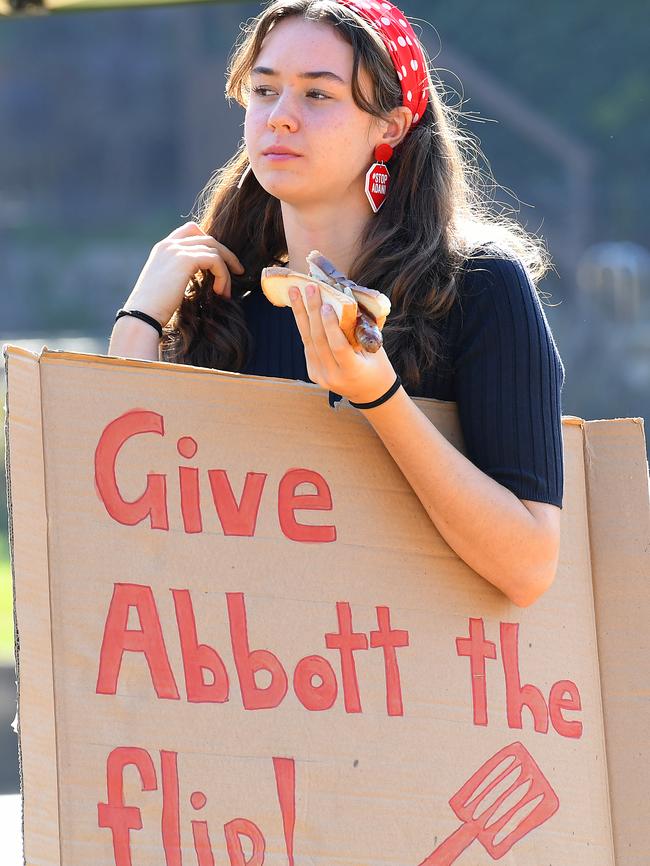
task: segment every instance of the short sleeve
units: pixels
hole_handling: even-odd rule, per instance
[[[561,424],[561,391],[564,380],[564,368],[536,290],[524,266],[517,259],[496,256],[469,259],[460,291],[461,321],[455,355],[455,395],[468,458],[485,473],[513,492],[518,498],[550,503],[562,507],[563,489],[563,450]]]

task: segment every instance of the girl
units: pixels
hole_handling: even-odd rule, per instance
[[[549,267],[544,246],[514,221],[492,214],[483,197],[470,139],[461,135],[453,110],[444,103],[425,52],[404,14],[391,3],[372,0],[274,0],[243,31],[230,65],[226,93],[246,108],[244,138],[238,151],[205,188],[199,222],[188,222],[156,244],[114,327],[108,353],[309,381],[351,401],[363,411],[451,549],[520,607],[530,605],[551,585],[557,568],[563,483],[560,394],[565,372],[534,286]],[[275,308],[263,297],[259,281],[262,267],[281,264],[306,274],[306,254],[317,248],[355,282],[380,290],[391,298],[392,310],[383,331],[385,347],[373,354],[353,350],[316,289],[304,305],[299,294],[288,308]],[[410,398],[419,396],[456,401],[468,457],[455,450]],[[385,195],[370,196],[371,166],[391,172]]]

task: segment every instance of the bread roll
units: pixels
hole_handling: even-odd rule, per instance
[[[267,267],[262,270],[261,281],[263,293],[275,306],[291,306],[288,289],[294,284],[300,291],[306,307],[307,303],[306,288],[310,283],[319,286],[322,301],[331,304],[336,314],[341,328],[352,347],[375,353],[382,345],[381,331],[391,307],[389,298],[381,292],[356,284],[335,268],[333,264],[316,249],[307,256],[310,271],[309,275],[279,267]]]
[[[310,284],[316,285],[320,288],[322,301],[331,304],[338,318],[340,326],[349,342],[353,342],[353,333],[357,322],[358,306],[355,299],[326,283],[313,277],[281,267],[268,267],[262,270],[261,281],[262,289],[266,297],[276,306],[291,306],[291,302],[288,292],[289,288],[294,285],[300,290],[305,306],[307,306],[306,286]]]

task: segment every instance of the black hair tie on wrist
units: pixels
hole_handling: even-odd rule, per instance
[[[137,310],[127,310],[122,308],[116,313],[115,322],[122,316],[127,315],[133,316],[147,323],[156,329],[161,338],[163,334],[163,329],[161,324],[156,319],[141,311]]]
[[[397,374],[396,380],[384,395],[371,402],[365,403],[356,403],[349,401],[351,406],[360,409],[367,409],[374,408],[382,404],[392,397],[394,393],[398,390],[402,383],[399,374]]]

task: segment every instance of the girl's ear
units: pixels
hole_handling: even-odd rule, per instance
[[[410,108],[406,106],[398,106],[391,111],[390,117],[386,123],[386,128],[381,142],[389,144],[394,148],[403,140],[410,128],[412,117],[412,112]]]

